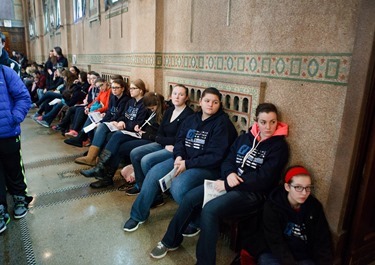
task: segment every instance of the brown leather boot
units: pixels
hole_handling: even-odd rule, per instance
[[[90,146],[88,152],[87,156],[80,157],[75,159],[75,163],[87,165],[91,166],[95,166],[96,164],[96,159],[99,153],[100,149],[99,147],[95,146]]]

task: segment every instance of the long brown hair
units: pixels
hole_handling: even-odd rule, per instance
[[[157,106],[157,108],[155,112],[156,114],[155,119],[160,125],[164,112],[164,106],[165,108],[164,98],[163,96],[157,93],[153,92],[147,92],[143,98],[143,103],[145,107],[148,107]]]
[[[66,70],[62,71],[62,74],[61,72],[62,77],[66,77],[66,81],[64,78],[65,84],[65,89],[70,89],[74,83],[74,82],[77,78],[77,76],[76,75],[72,73],[68,70],[65,69]]]

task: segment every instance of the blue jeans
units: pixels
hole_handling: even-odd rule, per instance
[[[105,124],[100,123],[97,127],[92,141],[92,145],[100,148],[103,147],[106,142],[110,139],[113,134],[113,132],[111,132]]]
[[[149,144],[152,141],[143,139],[137,139],[130,136],[133,139],[122,143],[119,147],[116,153],[113,154],[111,158],[109,165],[110,166],[114,168],[117,168],[121,161],[130,156],[131,151],[136,148]]]
[[[198,241],[196,253],[197,259],[197,264],[216,264],[216,245],[219,234],[219,223],[221,218],[228,217],[233,217],[247,212],[258,207],[263,204],[265,197],[257,194],[240,191],[231,191],[210,201],[202,208],[204,193],[204,186],[200,185],[189,192],[184,198],[168,227],[167,231],[162,240],[162,243],[169,248],[178,247],[182,242],[183,238],[182,233],[193,219],[200,214],[200,223],[201,233]]]
[[[39,100],[43,97],[44,93],[44,89],[40,88],[37,88],[37,92],[38,100]]]
[[[61,110],[64,105],[64,104],[60,102],[60,103],[55,104],[49,112],[44,115],[43,116],[43,120],[44,120],[50,125],[58,114],[60,110]]]
[[[234,217],[261,208],[266,198],[264,195],[256,193],[252,193],[244,191],[239,191],[233,190],[208,202],[201,211],[200,224],[201,231],[196,250],[197,264],[215,264],[216,258],[216,244],[219,234],[219,224],[221,219],[229,217]]]
[[[155,165],[170,158],[173,158],[173,153],[168,151],[161,145],[157,143],[153,142],[136,148],[131,151],[130,156],[131,162],[133,166],[136,183],[137,187],[140,189],[147,174],[150,169]]]
[[[204,194],[204,187],[205,186],[201,185],[191,190],[188,194],[187,194],[173,217],[163,238],[161,241],[167,248],[174,248],[180,246],[183,240],[182,234],[185,230],[191,221],[196,218],[200,214],[203,202]]]
[[[269,252],[265,252],[260,255],[257,262],[258,265],[281,265],[282,263],[278,258],[271,253]],[[301,260],[296,262],[297,265],[314,265],[315,263],[311,260]]]
[[[152,167],[147,174],[142,186],[141,192],[137,197],[132,207],[130,217],[138,222],[147,220],[150,213],[150,208],[156,197],[160,191],[159,179],[160,179],[173,169],[174,165],[174,159],[170,158]],[[188,191],[200,185],[204,182],[204,179],[216,179],[219,175],[217,171],[200,168],[192,168],[183,172],[174,179],[171,186],[170,191],[175,201],[179,204],[181,203],[183,198]]]
[[[124,134],[120,131],[115,131],[112,136],[108,142],[105,147],[106,150],[110,151],[112,155],[116,155],[121,145],[126,143],[127,142],[135,140],[141,140],[129,135]]]
[[[54,92],[50,91],[47,91],[47,92],[43,94],[43,95],[36,103],[37,106],[41,106],[42,103],[46,102],[48,103],[54,99],[57,98],[61,99],[62,97],[63,96],[59,93]]]

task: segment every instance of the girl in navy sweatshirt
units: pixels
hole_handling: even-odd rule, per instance
[[[333,264],[332,245],[332,239],[328,224],[321,204],[311,193],[313,189],[311,177],[308,171],[302,165],[289,168],[285,176],[284,185],[275,189],[270,195],[269,200],[265,203],[263,213],[263,219],[264,235],[268,249],[259,257],[258,262],[259,265],[273,264],[310,265],[316,264],[325,265]]]
[[[219,233],[219,223],[220,219],[234,216],[248,212],[261,207],[269,191],[276,186],[281,177],[281,173],[288,160],[288,147],[285,140],[288,130],[288,126],[278,121],[277,109],[273,104],[263,103],[256,108],[256,121],[250,129],[249,133],[239,136],[231,147],[229,154],[223,163],[221,169],[221,179],[214,182],[213,186],[216,191],[225,193],[213,199],[205,204],[202,210],[204,195],[204,185],[199,186],[189,192],[184,198],[170,224],[167,231],[162,240],[152,251],[150,255],[155,258],[162,258],[170,251],[178,248],[183,240],[183,236],[192,236],[198,234],[199,230],[194,233],[187,232],[190,222],[200,214],[200,236],[196,250],[197,264],[216,264],[216,244]]]
[[[141,191],[133,205],[129,219],[124,226],[124,230],[128,232],[134,231],[148,218],[151,206],[160,191],[159,180],[174,168],[175,171],[170,191],[175,201],[180,204],[185,194],[192,189],[202,184],[205,179],[217,179],[219,175],[219,168],[229,147],[238,134],[226,113],[222,110],[221,101],[221,93],[215,88],[206,88],[202,94],[200,101],[200,105],[202,110],[186,118],[179,130],[173,152],[174,157],[160,163],[149,170],[143,183]]]

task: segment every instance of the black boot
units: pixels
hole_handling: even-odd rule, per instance
[[[100,153],[99,160],[96,166],[90,169],[80,171],[81,174],[88,178],[98,178],[96,179],[105,178],[103,177],[106,173],[106,165],[109,160],[110,160],[111,156],[111,152],[105,149]]]
[[[116,168],[108,167],[106,167],[105,172],[105,174],[104,174],[99,177],[96,178],[99,180],[90,184],[90,187],[98,189],[99,188],[105,188],[105,187],[113,185],[113,177],[116,171]]]
[[[82,129],[77,136],[72,138],[66,139],[65,138],[64,143],[78,147],[83,147],[83,140],[84,142],[87,138],[87,136],[86,134]]]

